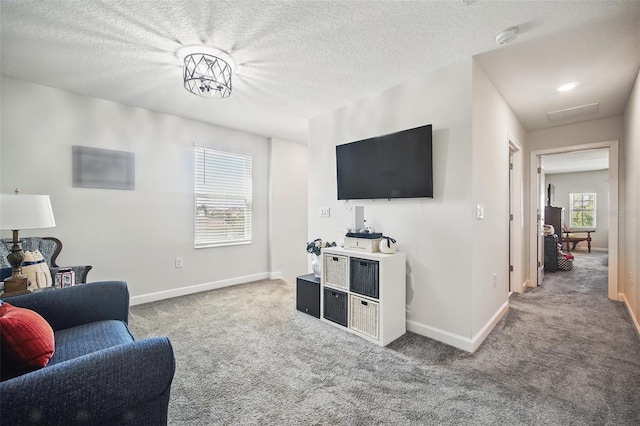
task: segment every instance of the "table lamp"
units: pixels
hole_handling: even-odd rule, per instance
[[[20,194],[17,188],[14,194],[0,194],[0,230],[11,230],[13,234],[13,244],[7,259],[12,268],[12,275],[4,281],[4,295],[7,296],[25,293],[29,292],[27,278],[21,274],[21,268],[24,258],[18,235],[19,230],[56,227],[49,196],[45,195]]]

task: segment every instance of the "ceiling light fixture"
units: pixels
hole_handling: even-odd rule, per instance
[[[498,33],[496,37],[496,43],[501,45],[509,43],[514,40],[519,32],[519,31],[518,27],[510,27]]]
[[[225,98],[230,96],[232,89],[231,81],[232,73],[232,67],[224,60],[216,56],[200,53],[195,53],[184,56],[184,72],[183,76],[185,89],[194,94],[205,97],[218,98]]]
[[[578,84],[577,82],[572,82],[561,85],[557,89],[557,91],[562,92],[569,91],[575,88]]]

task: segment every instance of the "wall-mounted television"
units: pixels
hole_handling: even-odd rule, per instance
[[[551,206],[556,203],[555,202],[555,187],[553,184],[549,183],[547,187],[546,206]]]
[[[337,183],[338,200],[410,198],[433,197],[432,140],[432,125],[430,124],[394,133],[336,146]]]

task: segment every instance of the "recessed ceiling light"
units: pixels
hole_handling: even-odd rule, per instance
[[[560,92],[562,92],[569,91],[575,88],[578,84],[577,82],[572,82],[561,85],[556,89]]]

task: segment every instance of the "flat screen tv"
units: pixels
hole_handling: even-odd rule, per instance
[[[432,125],[425,125],[395,133],[336,146],[337,180],[337,194],[339,200],[408,198],[433,197],[432,140]]]
[[[546,205],[548,206],[552,206],[555,202],[555,186],[552,184],[548,184],[547,189]]]

